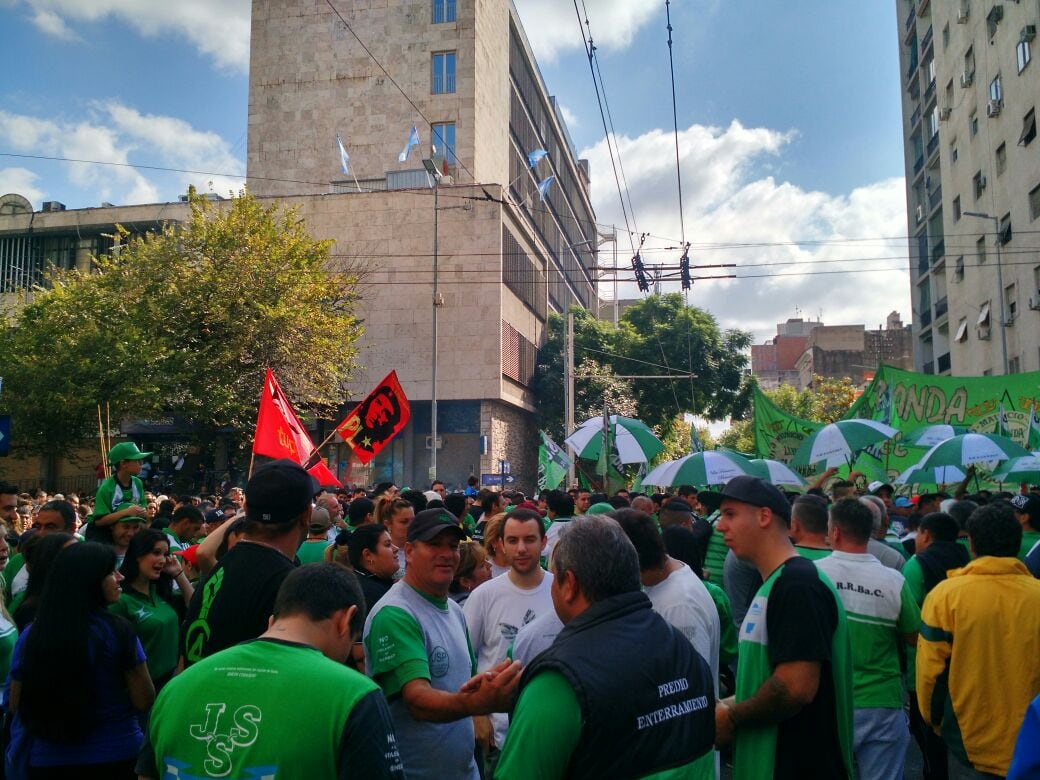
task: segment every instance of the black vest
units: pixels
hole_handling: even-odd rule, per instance
[[[565,772],[568,778],[633,778],[688,764],[712,749],[715,733],[715,699],[711,669],[686,638],[653,611],[647,595],[637,592],[618,595],[594,604],[566,626],[549,649],[537,656],[525,669],[520,684],[520,691],[540,672],[553,670],[563,674],[575,691],[583,716],[581,738]]]
[[[946,579],[948,570],[966,566],[970,561],[970,555],[963,545],[956,542],[945,542],[937,541],[929,545],[925,551],[917,554],[918,562],[922,570],[924,589],[925,594],[929,593],[936,585]]]

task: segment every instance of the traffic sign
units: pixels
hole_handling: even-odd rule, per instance
[[[0,418],[0,456],[5,456],[9,455],[11,434],[11,417],[8,415],[2,415]]]
[[[481,485],[490,487],[507,485],[511,485],[515,483],[516,479],[513,475],[496,473],[490,474],[485,473],[481,475]]]

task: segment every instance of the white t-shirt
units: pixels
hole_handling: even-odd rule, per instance
[[[717,608],[708,590],[688,565],[683,564],[681,568],[673,572],[664,580],[656,585],[645,588],[645,592],[650,599],[654,610],[688,639],[697,651],[709,664],[717,688],[721,627]]]
[[[554,520],[550,525],[546,532],[546,545],[544,553],[545,560],[551,569],[553,551],[562,531],[573,518],[562,518],[559,520]]]
[[[512,646],[511,658],[526,667],[535,657],[552,645],[558,635],[565,628],[554,609],[539,616],[532,622],[521,627]]]
[[[504,660],[520,628],[547,613],[555,613],[550,592],[553,574],[545,572],[541,582],[536,588],[524,589],[514,584],[508,574],[488,580],[473,590],[463,606],[473,652],[476,658],[478,671],[485,671]],[[504,744],[509,716],[504,713],[492,713],[491,719],[495,732],[495,743],[500,749]]]

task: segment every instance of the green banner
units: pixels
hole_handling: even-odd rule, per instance
[[[546,433],[540,431],[541,441],[539,448],[537,481],[539,490],[547,489],[552,490],[557,488],[566,478],[570,460],[564,452]]]
[[[961,425],[978,432],[1002,434],[1033,451],[1040,445],[1040,433],[1034,427],[1040,405],[1040,372],[994,377],[946,377],[921,374],[883,365],[871,383],[846,414],[846,418],[865,418],[881,421],[904,433],[929,424]],[[754,402],[754,435],[757,456],[789,462],[802,441],[822,425],[787,414],[762,393],[756,391]],[[890,481],[919,460],[927,449],[907,446],[897,437],[860,455],[854,466],[870,478]]]

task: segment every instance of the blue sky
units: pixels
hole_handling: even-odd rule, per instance
[[[689,302],[710,309],[723,325],[752,329],[758,342],[773,333],[775,323],[801,312],[821,312],[828,323],[864,322],[873,327],[894,307],[909,318],[909,289],[905,265],[906,243],[880,240],[906,233],[895,2],[837,3],[820,0],[676,0],[671,4],[688,240],[694,241],[694,262],[736,262],[746,279],[697,284]],[[228,178],[166,174],[147,170],[76,165],[0,156],[0,191],[19,191],[34,201],[59,200],[72,207],[175,199],[191,182],[225,192],[244,174],[249,0],[0,0],[0,65],[7,76],[0,85],[0,152],[86,158],[222,172]],[[671,106],[663,0],[586,0],[640,229],[666,238],[679,235]],[[515,0],[547,82],[574,120],[569,127],[577,147],[592,163],[594,200],[602,222],[621,221],[602,129],[573,6],[565,0]],[[662,239],[646,255],[669,260]],[[745,241],[762,245],[750,251],[732,246]],[[820,274],[820,270],[863,271],[872,273]]]

